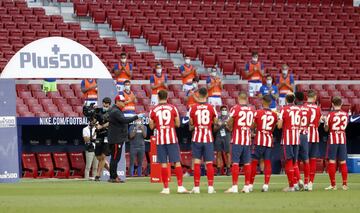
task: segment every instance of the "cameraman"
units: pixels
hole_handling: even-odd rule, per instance
[[[110,171],[110,177],[109,182],[115,183],[119,183],[121,182],[117,174],[117,166],[119,161],[120,161],[123,145],[126,142],[128,142],[128,133],[129,123],[130,123],[140,118],[141,120],[144,116],[144,114],[141,114],[130,117],[125,117],[125,116],[122,110],[124,110],[126,98],[122,95],[117,95],[115,98],[115,103],[109,111],[109,127],[108,136],[109,144],[111,152]]]
[[[97,136],[95,150],[95,155],[99,163],[96,176],[94,181],[100,181],[101,174],[104,168],[109,171],[109,165],[107,161],[106,160],[106,156],[108,156],[110,152],[109,150],[108,139],[107,140],[108,133],[109,119],[109,115],[108,111],[110,107],[111,103],[111,99],[109,97],[105,97],[102,101],[102,108],[97,108],[95,111],[95,116],[97,121],[96,128]]]
[[[85,152],[86,162],[85,175],[85,179],[90,179],[89,176],[91,166],[92,168],[92,173],[93,177],[96,174],[98,165],[98,161],[95,157],[95,152],[94,154],[95,148],[96,134],[96,130],[95,126],[97,121],[94,117],[93,118],[89,120],[89,125],[84,128],[82,133],[85,144],[86,149]]]
[[[139,177],[142,176],[142,163],[144,158],[145,150],[145,139],[147,135],[147,130],[146,126],[141,123],[141,120],[136,120],[133,125],[130,126],[130,133],[129,137],[130,141],[130,176],[134,176],[134,166],[135,158],[137,161],[137,165],[138,165],[137,169],[137,173]]]

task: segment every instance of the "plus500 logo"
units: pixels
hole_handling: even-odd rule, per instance
[[[93,59],[92,55],[88,54],[58,54],[55,56],[39,56],[34,52],[21,52],[20,55],[20,67],[23,68],[27,68],[25,67],[31,66],[34,68],[72,68],[76,69],[81,68],[92,68],[93,66]]]

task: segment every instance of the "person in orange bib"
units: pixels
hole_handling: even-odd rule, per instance
[[[121,110],[124,112],[124,116],[127,117],[131,117],[136,115],[135,110],[135,106],[137,102],[136,96],[134,94],[131,90],[130,80],[126,80],[124,83],[124,90],[119,93],[119,95],[122,95],[125,99],[124,105],[125,103],[125,105],[123,109]]]
[[[199,78],[197,77],[195,77],[192,82],[193,82],[192,89],[187,92],[187,106],[189,110],[191,106],[199,102],[199,93],[198,91],[199,87],[198,89]]]
[[[284,106],[285,104],[285,98],[288,93],[293,93],[294,91],[294,79],[292,74],[289,74],[289,69],[288,65],[284,64],[283,66],[282,64],[282,74],[276,79],[276,83],[279,91],[279,104],[280,106]]]
[[[81,91],[83,92],[84,98],[85,100],[84,105],[89,106],[92,104],[98,105],[97,104],[98,95],[97,90],[97,83],[96,79],[83,79],[81,83]]]
[[[187,92],[188,91],[192,89],[192,82],[193,78],[197,76],[197,74],[196,70],[194,66],[190,64],[191,62],[191,61],[190,57],[185,57],[185,64],[179,67],[180,72],[181,72],[183,88],[183,91]]]
[[[150,82],[152,91],[151,100],[151,105],[155,105],[154,106],[158,104],[158,92],[161,90],[166,90],[168,89],[167,84],[168,79],[166,74],[162,73],[162,68],[161,64],[157,64],[156,67],[156,74],[152,75],[150,78]]]
[[[206,80],[208,92],[208,103],[214,106],[221,106],[222,104],[221,94],[222,90],[222,84],[221,79],[218,75],[216,66],[214,66],[211,70],[210,75]]]
[[[127,62],[127,60],[126,53],[121,53],[121,58],[120,63],[114,65],[114,71],[116,83],[116,85],[118,92],[123,91],[124,89],[124,82],[127,80],[131,80],[132,75],[133,65],[132,64]]]
[[[258,58],[258,54],[257,52],[253,52],[252,55],[252,60],[246,64],[245,69],[245,77],[248,81],[249,87],[249,96],[252,97],[256,96],[256,95],[259,91],[262,85],[262,82],[264,74],[264,67],[263,63],[259,62]]]

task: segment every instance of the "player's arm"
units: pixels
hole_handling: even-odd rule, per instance
[[[154,130],[155,126],[155,123],[150,117],[149,122],[149,128],[152,130]]]
[[[189,121],[189,130],[192,131],[194,130],[194,123],[192,118],[190,118]]]
[[[328,115],[325,121],[324,128],[325,132],[328,132],[329,130],[329,123],[330,115]]]
[[[121,71],[119,69],[119,64],[115,64],[115,65],[113,69],[115,76],[116,77],[120,75]]]
[[[227,128],[230,132],[231,131],[233,130],[233,126],[234,120],[232,117],[230,117],[227,122]]]
[[[283,126],[283,116],[284,110],[281,110],[281,111],[278,118],[277,126],[280,130]]]

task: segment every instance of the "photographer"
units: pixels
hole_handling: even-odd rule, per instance
[[[96,129],[95,126],[97,121],[94,117],[93,119],[89,120],[89,125],[84,128],[82,133],[85,144],[86,149],[85,152],[86,162],[85,175],[85,179],[90,179],[89,176],[91,166],[92,168],[92,173],[93,177],[96,174],[98,165],[98,161],[95,157],[95,152],[94,154],[95,148],[96,133]]]
[[[132,117],[125,117],[122,111],[125,106],[125,99],[123,95],[117,95],[115,98],[115,104],[111,108],[109,112],[109,120],[108,139],[111,152],[110,171],[110,177],[109,182],[115,183],[119,183],[121,182],[117,174],[117,170],[118,162],[120,161],[123,145],[126,142],[128,142],[128,133],[129,123],[130,123],[140,118],[141,119],[145,116],[142,114],[136,115]]]
[[[137,169],[137,173],[139,177],[142,176],[142,163],[144,158],[145,150],[145,139],[147,135],[147,128],[141,122],[141,120],[138,120],[133,123],[135,124],[130,126],[130,133],[129,137],[130,141],[130,176],[134,176],[134,163],[136,158],[137,160],[137,165],[138,165]]]
[[[109,115],[108,111],[109,109],[111,104],[111,100],[109,97],[105,97],[102,101],[102,108],[96,108],[94,117],[95,116],[97,121],[96,128],[97,136],[95,150],[95,155],[99,163],[96,176],[94,181],[100,181],[101,174],[104,168],[109,171],[109,165],[107,161],[106,160],[106,156],[108,156],[110,152],[109,149],[108,140],[107,135],[108,137]]]

